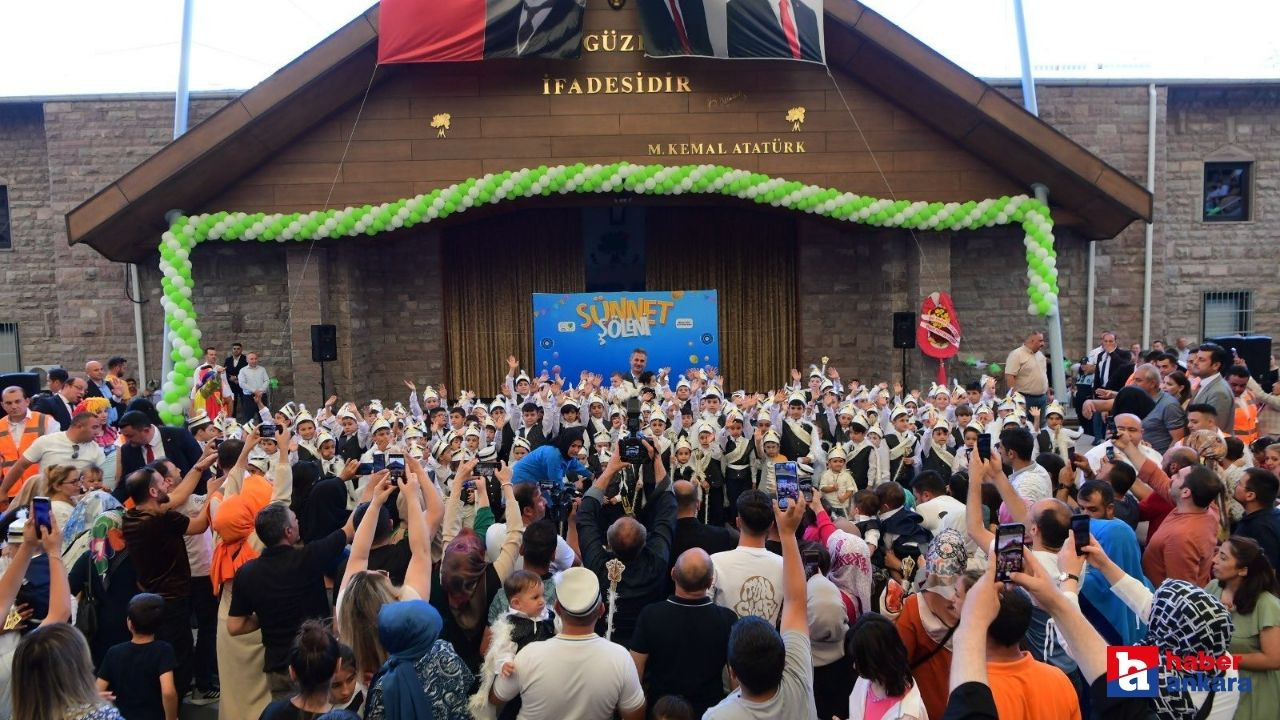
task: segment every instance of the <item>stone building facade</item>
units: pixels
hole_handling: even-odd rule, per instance
[[[195,297],[205,341],[224,351],[235,340],[260,353],[288,396],[319,401],[319,370],[310,360],[309,325],[329,321],[339,326],[340,360],[328,367],[329,387],[345,397],[399,396],[403,377],[441,383],[449,373],[440,344],[448,333],[440,316],[448,269],[439,267],[441,233],[427,230],[377,244],[287,245],[207,244],[195,253]],[[171,133],[172,101],[154,97],[87,97],[0,101],[0,183],[8,188],[12,249],[0,252],[0,323],[17,323],[22,367],[60,364],[77,370],[84,360],[120,354],[136,362],[134,315],[124,267],[81,245],[68,246],[66,213],[165,146]],[[1238,289],[1252,294],[1252,332],[1271,334],[1280,322],[1280,270],[1272,240],[1280,228],[1280,86],[1156,84],[1156,158],[1151,338],[1200,337],[1203,292]],[[1017,228],[948,233],[846,228],[800,215],[796,216],[797,364],[826,355],[849,376],[888,379],[896,375],[900,358],[891,346],[889,315],[896,310],[918,310],[921,297],[938,289],[952,293],[965,330],[961,354],[998,362],[1038,321],[1026,314],[1025,261]],[[464,143],[459,157],[388,165],[426,140],[396,139],[397,129],[420,126],[427,103],[392,82],[374,92],[361,117],[371,132],[386,132],[386,142],[356,142],[332,203],[338,206],[390,200],[475,174]],[[1038,89],[1041,119],[1135,181],[1146,183],[1149,93],[1147,84],[1075,85],[1055,82]],[[938,141],[911,113],[866,87],[853,87],[855,111],[881,144],[877,159],[892,158],[896,194],[913,199],[950,199],[973,188],[1011,186],[951,144]],[[351,103],[300,136],[203,207],[183,210],[302,210],[322,206],[336,166],[327,161],[349,132],[357,108]],[[543,117],[527,118],[528,106],[500,107],[507,100],[490,98],[485,110],[515,116],[486,118],[484,127],[503,127],[502,136],[473,143],[510,160],[504,165],[473,162],[484,172],[566,148],[586,162],[622,158],[627,108],[564,106]],[[1113,239],[1096,242],[1095,333],[1114,328],[1124,344],[1142,339],[1144,226],[1136,221]],[[829,111],[810,115],[825,133],[826,156],[780,158],[769,172],[786,177],[822,172],[856,183],[871,172],[870,156],[855,144],[842,108],[836,113],[831,91],[799,89],[792,92]],[[1253,212],[1248,223],[1206,223],[1200,220],[1204,160],[1228,156],[1253,160]],[[1088,239],[1065,225],[1057,230],[1066,357],[1076,358],[1094,344],[1086,336]],[[162,317],[154,255],[140,266],[147,378],[159,379]],[[704,123],[706,131],[747,120],[744,113],[781,102],[763,89],[752,92],[735,113],[648,119],[672,133],[688,122]],[[226,95],[202,95],[192,103],[193,125],[235,99]],[[912,350],[908,380],[928,379],[935,366]],[[575,117],[575,112],[612,112],[613,131],[597,116]],[[575,139],[557,140],[543,126],[577,132]],[[996,86],[1006,96],[1021,101],[1017,86]],[[956,377],[969,380],[975,371],[952,364]]]

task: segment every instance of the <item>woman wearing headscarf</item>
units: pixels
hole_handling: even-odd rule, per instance
[[[431,602],[439,611],[443,619],[443,638],[451,644],[472,674],[477,673],[484,659],[480,649],[487,623],[488,609],[503,583],[514,569],[524,529],[519,507],[509,481],[502,479],[507,534],[497,557],[492,564],[486,562],[486,546],[484,537],[471,530],[461,530],[460,509],[464,483],[471,478],[476,461],[472,460],[461,465],[451,481],[452,487],[446,503],[443,525],[444,554],[441,563],[440,582],[432,584]],[[478,502],[483,502],[483,487],[477,491]]]
[[[1118,645],[1136,645],[1146,630],[1136,613],[1111,591],[1111,584],[1099,573],[1085,573],[1079,593],[1081,611],[1108,643]],[[1152,589],[1142,570],[1141,551],[1134,530],[1122,520],[1091,518],[1089,531],[1108,558],[1126,574],[1145,586],[1148,590]]]
[[[842,595],[846,600],[846,606],[850,611],[849,622],[856,621],[857,617],[872,609],[870,600],[872,581],[871,554],[869,547],[861,537],[843,530],[836,530],[826,538],[826,547],[830,556],[830,570],[827,577],[840,589]]]
[[[219,720],[234,720],[259,716],[272,699],[265,675],[262,671],[264,656],[260,630],[233,637],[226,627],[233,591],[233,580],[237,569],[256,557],[263,548],[255,533],[254,523],[258,512],[271,503],[289,503],[292,493],[292,472],[287,462],[282,461],[271,471],[272,477],[270,482],[263,476],[246,472],[249,455],[260,439],[254,430],[245,441],[227,440],[219,449],[219,468],[231,465],[220,497],[212,498],[211,526],[216,538],[210,569],[210,578],[214,594],[220,597],[216,643],[218,670],[221,695],[218,705]],[[288,440],[287,436],[280,438],[280,455],[287,455]]]
[[[578,458],[578,452],[584,445],[584,429],[580,427],[564,428],[556,437],[552,444],[543,445],[529,453],[512,467],[514,483],[538,483],[542,481],[549,481],[559,487],[568,473],[572,472],[580,478],[591,478],[593,473]]]
[[[899,635],[907,651],[911,669],[930,717],[943,718],[948,699],[951,659],[951,640],[959,621],[959,608],[955,606],[956,586],[966,570],[968,556],[962,536],[954,530],[945,529],[931,542],[926,553],[926,575],[922,591],[908,597],[896,622]]]
[[[1166,579],[1154,592],[1135,578],[1127,574],[1108,557],[1096,540],[1092,540],[1083,550],[1090,566],[1104,575],[1114,593],[1147,624],[1147,633],[1139,644],[1155,646],[1162,658],[1168,653],[1181,657],[1202,655],[1216,657],[1228,654],[1234,630],[1231,614],[1221,602],[1207,591],[1183,580]],[[1156,715],[1162,720],[1233,720],[1240,698],[1240,692],[1207,692],[1182,690],[1184,683],[1195,682],[1200,670],[1185,670],[1163,663],[1157,667],[1159,692],[1152,700]],[[1203,672],[1211,678],[1225,678],[1232,683],[1238,675],[1237,669],[1215,670]]]
[[[138,593],[136,572],[125,544],[122,530],[123,508],[107,493],[103,493],[116,505],[98,514],[93,520],[85,550],[81,551],[69,573],[70,592],[74,595],[91,593],[97,616],[97,630],[89,640],[91,654],[96,668],[110,646],[132,639],[126,622],[129,601]]]
[[[421,599],[385,604],[378,613],[378,633],[380,642],[387,654],[387,659],[372,681],[365,720],[469,720],[471,716],[467,706],[469,692],[475,677],[448,642],[440,638],[445,623],[439,612]]]

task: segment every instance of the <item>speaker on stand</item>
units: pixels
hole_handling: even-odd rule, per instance
[[[320,362],[322,392],[321,399],[328,398],[325,374],[325,362],[337,361],[337,347],[336,326],[331,324],[311,325],[311,352],[313,362]]]
[[[904,387],[910,386],[907,380],[907,350],[916,348],[916,315],[912,310],[893,313],[893,347],[902,351],[901,359],[902,365],[901,381]]]

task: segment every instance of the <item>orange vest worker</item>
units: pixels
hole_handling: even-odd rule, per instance
[[[1245,391],[1240,397],[1235,399],[1233,434],[1247,446],[1258,438],[1258,407],[1251,392]]]
[[[15,447],[12,439],[10,422],[7,416],[0,419],[0,477],[10,469],[37,438],[44,434],[47,415],[31,411],[17,447]],[[32,464],[7,492],[9,498],[16,497],[27,479],[39,473],[40,469],[39,464]]]

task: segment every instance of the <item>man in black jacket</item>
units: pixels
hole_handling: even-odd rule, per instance
[[[577,527],[584,565],[598,576],[602,588],[609,586],[608,561],[616,558],[626,566],[617,587],[617,606],[613,613],[614,636],[608,637],[603,617],[596,630],[611,640],[628,647],[640,611],[646,605],[664,600],[671,544],[676,521],[676,501],[660,457],[646,444],[654,469],[655,489],[645,510],[648,520],[647,526],[632,516],[620,517],[602,534],[599,520],[605,493],[613,476],[626,466],[616,449],[604,471],[584,496],[577,514]]]
[[[697,548],[704,550],[708,555],[733,549],[737,546],[738,534],[736,530],[704,523],[699,518],[700,507],[704,499],[698,487],[685,480],[680,480],[673,483],[673,490],[676,501],[676,522],[668,564],[668,571],[674,567],[677,558],[687,550]],[[674,580],[668,576],[666,584],[669,593],[675,592]]]
[[[244,398],[238,380],[238,373],[248,365],[247,355],[243,353],[242,343],[232,343],[231,354],[227,356],[224,362],[225,374],[233,395],[234,407],[234,417],[241,418],[240,407],[241,402],[250,402],[249,398]]]
[[[40,396],[31,403],[32,410],[50,415],[56,419],[59,424],[61,431],[67,431],[75,414],[74,408],[83,399],[87,384],[85,379],[77,377],[68,379],[57,392],[50,395]]]
[[[181,474],[185,475],[199,460],[202,454],[202,448],[189,431],[183,428],[153,425],[148,417],[140,411],[128,411],[121,417],[118,424],[121,435],[126,442],[120,449],[120,477],[127,477],[133,472],[158,459],[167,459],[177,466]],[[114,494],[123,501],[124,487],[122,482],[116,489]],[[196,494],[202,494],[206,479],[202,478]]]

